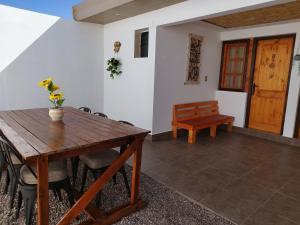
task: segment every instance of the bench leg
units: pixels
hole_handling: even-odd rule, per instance
[[[233,124],[233,122],[229,122],[227,126],[227,130],[228,132],[232,132]]]
[[[189,130],[188,139],[188,143],[190,144],[194,144],[196,141],[196,130],[192,129]]]
[[[216,137],[217,126],[214,126],[210,127],[210,136],[212,137]]]
[[[177,135],[178,135],[177,131],[177,127],[176,126],[172,126],[172,135],[174,139],[177,139]]]

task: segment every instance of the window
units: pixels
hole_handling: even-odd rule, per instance
[[[134,57],[137,58],[144,58],[148,57],[148,53],[149,39],[149,32],[148,28],[146,29],[136,30],[135,33],[135,48]]]
[[[234,41],[223,42],[222,63],[221,67],[220,82],[220,90],[243,91],[245,84],[245,76],[247,69],[248,48],[249,44],[249,40],[240,40]]]

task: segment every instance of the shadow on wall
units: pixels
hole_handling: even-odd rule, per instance
[[[41,80],[51,76],[62,86],[62,90],[66,97],[66,104],[77,107],[82,105],[91,107],[94,110],[102,110],[103,102],[103,27],[99,25],[79,23],[71,21],[64,21],[60,19],[7,67],[0,73],[0,94],[1,98],[0,105],[0,110],[17,109],[39,107],[49,107],[49,103],[47,99],[47,93],[37,87],[37,83]]]

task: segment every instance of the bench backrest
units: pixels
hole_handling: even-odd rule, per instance
[[[218,106],[218,102],[216,101],[209,101],[205,102],[198,102],[182,104],[178,104],[173,106],[173,123],[176,122],[193,119],[201,117],[205,117],[219,114]]]

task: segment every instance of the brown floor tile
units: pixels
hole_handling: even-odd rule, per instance
[[[283,188],[279,190],[279,192],[288,196],[292,198],[294,198],[300,201],[300,180],[290,180],[287,184],[282,187]]]
[[[250,216],[243,224],[244,225],[296,225],[298,224],[291,221],[286,218],[282,217],[275,213],[271,212],[268,211],[263,208],[259,209],[258,208],[257,212]]]
[[[264,164],[256,168],[244,177],[245,180],[248,180],[252,182],[252,183],[256,183],[273,190],[279,190],[284,185],[292,178],[294,174],[294,170],[287,167],[281,167],[280,169],[277,165]]]
[[[238,177],[241,177],[247,174],[252,170],[258,166],[259,164],[254,162],[250,162],[250,160],[244,160],[243,158],[241,159],[228,159],[217,161],[215,164],[211,165],[215,168]]]
[[[202,201],[202,205],[203,204],[214,211],[230,219],[234,222],[240,224],[249,216],[255,212],[257,208],[262,206],[257,201],[253,201],[244,199],[241,199],[237,197],[232,196],[232,192],[231,192],[227,190],[218,190],[207,198],[203,200]]]
[[[177,191],[239,224],[248,225],[267,225],[271,224],[282,225],[291,225],[300,224],[300,180],[300,151],[293,147],[253,137],[233,133],[219,132],[216,138],[209,137],[209,133],[205,131],[198,134],[197,144],[189,145],[185,136],[181,136],[176,140],[169,140],[153,142],[145,141],[143,152],[142,170],[151,177]]]
[[[281,194],[278,193],[273,196],[264,206],[265,209],[270,212],[277,215],[290,220],[298,224],[300,224],[300,201],[291,198],[285,195]]]
[[[208,184],[220,187],[224,187],[230,184],[239,178],[237,178],[237,177],[225,172],[221,170],[219,170],[213,167],[209,167],[205,169],[200,171],[195,171],[192,173],[191,174],[199,184],[200,183]]]
[[[271,190],[252,182],[249,180],[243,179],[239,179],[227,186],[226,189],[228,192],[228,196],[231,196],[236,197],[242,199],[249,200],[255,202],[259,205],[259,204],[263,204],[273,196],[276,193]]]

